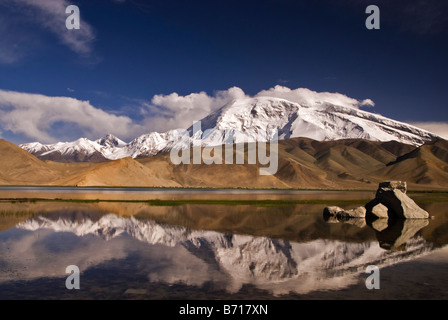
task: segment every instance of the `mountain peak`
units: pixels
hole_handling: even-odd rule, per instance
[[[439,137],[429,132],[407,124],[345,104],[338,100],[306,99],[302,102],[293,102],[282,98],[267,96],[258,96],[250,98],[243,98],[233,100],[207,116],[200,121],[200,130],[195,130],[194,125],[188,129],[191,139],[186,144],[178,145],[178,132],[173,130],[162,133],[154,132],[142,135],[129,143],[124,142],[113,135],[109,134],[95,141],[83,139],[67,143],[58,143],[53,145],[25,144],[20,147],[39,157],[45,156],[49,159],[57,159],[61,157],[73,157],[67,161],[72,162],[75,154],[82,154],[78,159],[89,159],[91,155],[96,154],[94,158],[115,160],[125,157],[146,157],[169,151],[173,148],[178,149],[189,148],[193,143],[205,146],[209,145],[226,144],[228,137],[226,130],[233,130],[244,142],[267,141],[273,140],[275,129],[279,140],[299,137],[322,141],[328,141],[344,139],[362,139],[374,141],[394,141],[415,146],[420,146]],[[53,153],[59,154],[54,157]]]
[[[248,98],[234,100],[201,120],[201,129],[203,133],[206,129],[225,130],[234,130],[246,136],[249,141],[268,141],[272,135],[270,133],[272,129],[277,129],[279,139],[284,139],[296,137],[304,137],[322,141],[345,139],[363,139],[375,141],[396,141],[417,146],[432,140],[437,136],[425,130],[369,112],[341,104],[335,104],[325,101],[317,101],[312,105],[304,104],[304,105],[281,98],[264,96],[260,97]],[[188,129],[192,133],[192,126]]]
[[[107,135],[95,141],[97,143],[102,146],[114,148],[112,147],[124,147],[126,144],[127,143],[123,141],[115,136],[111,134],[107,134]]]

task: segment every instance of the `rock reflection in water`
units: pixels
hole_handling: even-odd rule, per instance
[[[407,251],[407,242],[417,234],[420,230],[429,225],[429,220],[423,219],[392,219],[377,219],[377,220],[368,225],[375,229],[377,238],[381,247],[390,250]]]
[[[335,217],[324,217],[324,220],[328,223],[340,223],[352,225],[360,228],[371,227],[374,231],[380,247],[387,250],[398,251],[406,251],[407,249],[406,243],[412,238],[415,237],[418,232],[430,224],[428,219],[378,219],[366,222],[366,219],[362,218],[339,219]]]

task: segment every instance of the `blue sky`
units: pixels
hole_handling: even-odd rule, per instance
[[[448,36],[448,2],[435,0],[405,1],[326,0],[316,1],[271,0],[181,1],[106,0],[90,1],[50,0],[8,0],[0,3],[0,137],[18,143],[35,141],[48,142],[73,140],[83,136],[94,140],[108,133],[112,133],[128,141],[140,134],[182,127],[214,110],[229,99],[243,95],[254,95],[279,85],[291,89],[304,88],[319,92],[337,92],[357,100],[372,99],[376,106],[364,109],[398,120],[412,123],[448,136]],[[80,8],[81,29],[67,30],[65,8],[72,3]],[[380,30],[368,30],[365,26],[366,6],[376,4],[380,10]]]

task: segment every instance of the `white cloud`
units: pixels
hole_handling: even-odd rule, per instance
[[[365,99],[360,102],[359,106],[366,107],[374,107],[375,105],[374,101],[370,99]]]
[[[304,105],[313,105],[327,103],[346,107],[357,108],[363,106],[374,106],[374,102],[372,100],[368,99],[361,101],[354,99],[340,93],[318,92],[305,88],[292,89],[278,85],[273,88],[261,91],[255,96],[267,96],[281,98]]]
[[[174,93],[167,95],[154,95],[150,102],[138,100],[133,101],[139,105],[128,109],[126,115],[134,111],[133,117],[118,114],[114,111],[105,111],[93,106],[87,101],[83,101],[68,97],[51,97],[43,95],[0,90],[0,129],[18,135],[23,135],[39,142],[48,143],[62,140],[60,136],[52,126],[57,125],[59,130],[66,128],[66,136],[74,140],[80,137],[73,135],[79,134],[90,139],[96,139],[109,133],[128,141],[135,138],[139,135],[156,131],[163,132],[171,129],[188,128],[196,120],[200,120],[233,100],[250,97],[241,88],[233,87],[226,90],[216,91],[213,95],[209,95],[205,92],[193,93],[184,96]],[[302,88],[293,90],[282,86],[277,86],[268,90],[264,90],[255,95],[279,97],[306,105],[326,102],[356,108],[362,105],[374,105],[372,101],[368,99],[360,101],[338,93],[318,92]],[[136,120],[137,115],[142,118]]]
[[[43,95],[0,90],[0,126],[3,131],[8,130],[15,134],[22,134],[30,138],[35,139],[41,142],[54,142],[60,140],[52,134],[51,126],[57,123],[68,123],[75,124],[87,138],[99,138],[107,133],[111,133],[116,135],[123,139],[131,139],[147,130],[134,122],[128,117],[114,115],[94,107],[87,101],[83,101],[67,97],[51,97]]]
[[[409,124],[413,125],[436,134],[445,139],[448,139],[448,122],[409,122]]]
[[[82,8],[80,11],[80,29],[67,30],[65,23],[68,16],[65,11],[68,6],[73,4],[66,0],[13,0],[5,7],[6,13],[3,13],[1,18],[4,25],[3,29],[7,28],[20,39],[24,32],[19,28],[20,24],[30,32],[34,32],[34,28],[42,28],[47,30],[54,34],[61,42],[73,51],[84,56],[89,56],[92,51],[92,43],[95,37],[93,29],[82,17]],[[26,44],[24,44],[19,48],[15,47],[20,40],[16,40],[8,45],[2,45],[1,47],[7,53],[17,53],[24,55]],[[11,54],[5,55],[0,54],[0,62],[7,63],[14,63],[17,59]],[[8,12],[14,16],[14,19],[10,18]]]
[[[146,119],[145,123],[155,131],[163,131],[168,129],[187,128],[192,125],[193,121],[201,119],[219,108],[235,99],[247,97],[243,90],[237,87],[232,87],[227,90],[217,91],[212,97],[204,92],[190,94],[185,96],[181,96],[176,93],[172,93],[168,95],[155,95],[152,99],[150,104],[146,103],[145,105],[151,112],[154,116]]]
[[[155,131],[162,132],[172,129],[181,128],[188,128],[195,120],[199,120],[235,99],[251,97],[238,87],[233,87],[226,90],[217,91],[212,95],[202,92],[189,94],[184,96],[174,93],[167,95],[155,95],[150,102],[138,100],[140,120],[135,120],[125,115],[120,115],[113,111],[105,111],[91,105],[89,101],[83,101],[68,97],[53,97],[37,94],[0,90],[0,134],[5,135],[7,131],[17,135],[22,135],[40,142],[49,143],[61,140],[51,127],[55,124],[61,123],[72,124],[66,127],[72,129],[74,124],[85,137],[95,139],[110,133],[128,141],[135,138],[139,135]],[[348,107],[357,108],[361,106],[374,106],[374,102],[369,99],[360,101],[339,93],[317,92],[305,88],[293,89],[281,86],[258,92],[255,96],[270,96],[282,98],[305,105],[326,102]],[[432,132],[448,140],[448,122],[409,122],[410,124]],[[128,112],[135,112],[135,107],[129,108]],[[79,135],[71,138],[78,139]],[[71,136],[69,131],[66,136]]]
[[[251,97],[244,93],[242,89],[237,87],[233,87],[226,90],[217,91],[211,96],[204,92],[194,93],[188,95],[182,96],[177,93],[172,93],[168,95],[156,95],[152,98],[151,103],[145,102],[140,102],[141,110],[142,114],[148,113],[152,114],[152,117],[147,117],[144,122],[151,131],[164,131],[168,129],[185,128],[191,126],[194,120],[199,120],[228,103],[235,99]],[[363,106],[374,106],[374,102],[370,99],[359,101],[339,93],[317,92],[305,88],[293,89],[283,86],[278,85],[273,88],[259,92],[254,96],[266,96],[282,98],[294,102],[304,105],[312,105],[325,103],[325,102],[347,107],[356,108]]]

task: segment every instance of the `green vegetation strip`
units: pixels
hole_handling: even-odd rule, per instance
[[[299,204],[306,204],[347,205],[364,204],[370,200],[366,199],[293,199],[280,199],[276,200],[270,199],[260,200],[214,199],[189,199],[167,200],[156,199],[150,200],[137,200],[115,199],[88,199],[36,198],[2,198],[0,203],[26,203],[49,202],[91,203],[107,202],[112,203],[145,203],[151,206],[177,206],[190,204],[197,205],[245,205],[269,207],[289,206]],[[435,191],[429,192],[415,191],[411,191],[407,194],[413,194],[415,202],[448,202],[448,193]]]
[[[153,200],[147,201],[150,205],[159,206],[175,206],[187,204],[195,204],[218,205],[235,205],[233,206],[241,205],[264,206],[287,206],[299,204],[328,204],[329,202],[336,203],[353,204],[362,203],[362,200]]]

